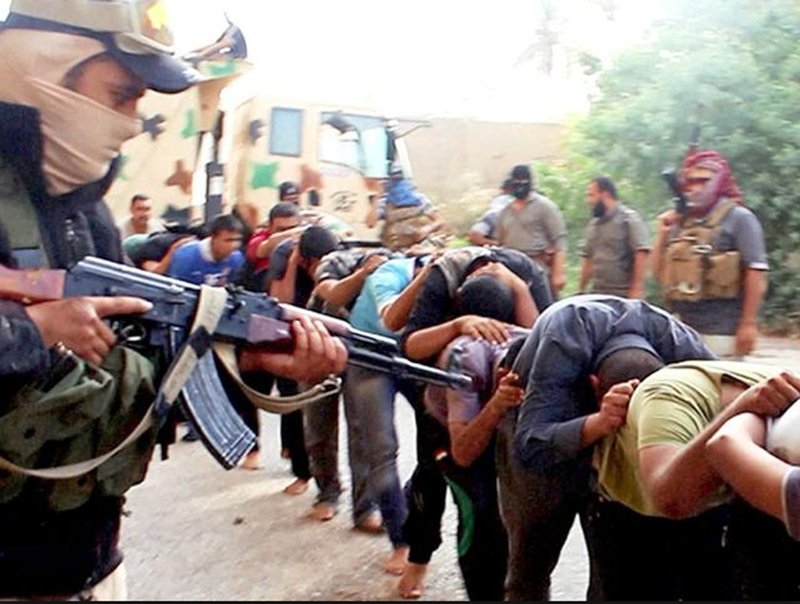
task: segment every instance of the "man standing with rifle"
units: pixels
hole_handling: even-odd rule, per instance
[[[726,160],[717,151],[707,150],[688,154],[676,179],[668,173],[664,174],[676,195],[676,207],[659,215],[652,261],[654,275],[661,283],[665,299],[673,312],[704,336],[707,345],[717,354],[724,357],[740,357],[753,351],[757,336],[757,315],[766,290],[767,255],[762,228],[756,216],[747,208]]]
[[[0,222],[9,232],[15,263],[24,267],[70,267],[89,254],[120,262],[123,254],[113,219],[102,198],[118,170],[120,145],[141,131],[136,104],[147,88],[175,94],[200,80],[193,68],[171,56],[172,39],[163,3],[157,0],[12,0],[9,17],[0,31],[0,177],[5,184],[0,199]],[[0,455],[13,463],[32,458],[35,469],[72,463],[111,451],[136,422],[149,413],[163,369],[127,346],[115,346],[116,335],[102,318],[150,312],[152,304],[134,297],[76,297],[25,305],[4,296],[0,298],[0,387],[4,393],[0,416],[15,412],[24,419],[18,439],[0,442]],[[60,480],[43,479],[4,469],[0,472],[0,598],[89,599],[124,599],[125,582],[119,547],[120,516],[126,490],[144,478],[155,440],[155,424],[110,460],[91,471]],[[290,352],[244,351],[239,358],[241,369],[258,369],[310,382],[343,370],[347,353],[342,342],[331,337],[322,325],[306,318],[292,324],[296,347]]]

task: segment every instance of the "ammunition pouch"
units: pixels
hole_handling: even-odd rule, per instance
[[[684,227],[678,235],[669,241],[665,254],[664,267],[664,296],[669,301],[684,301],[695,302],[708,299],[733,299],[739,296],[741,285],[741,254],[737,251],[716,251],[713,246],[718,224],[734,203],[731,202],[713,211],[707,222]]]
[[[41,384],[29,385],[12,395],[0,420],[0,455],[13,464],[32,469],[52,468],[85,461],[111,451],[130,434],[150,408],[156,394],[153,382],[153,367],[144,357],[129,349],[118,346],[111,350],[100,368],[76,359],[73,367],[50,388],[41,389]],[[0,503],[5,503],[21,495],[26,496],[32,504],[43,505],[56,512],[78,507],[94,495],[121,496],[132,486],[143,480],[154,448],[157,430],[154,424],[133,442],[119,451],[92,471],[69,478],[47,480],[4,469],[0,470]]]

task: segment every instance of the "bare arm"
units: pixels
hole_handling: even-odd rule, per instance
[[[361,266],[351,274],[341,279],[326,279],[318,283],[315,288],[314,293],[330,304],[339,307],[347,306],[359,294],[367,277],[371,273],[386,260],[386,256],[372,255],[364,260]]]
[[[679,218],[678,214],[673,208],[659,215],[657,220],[656,235],[651,256],[651,268],[653,275],[663,286],[664,283],[663,268],[664,255],[668,241],[669,233],[671,226],[677,222]]]
[[[757,315],[765,294],[767,283],[766,271],[750,269],[745,269],[743,275],[742,292],[743,290],[742,311],[736,333],[736,354],[741,356],[750,353],[754,347],[757,337]]]
[[[503,264],[499,262],[491,262],[474,271],[472,276],[487,275],[492,276],[510,288],[514,299],[515,311],[515,317],[517,325],[528,328],[532,326],[539,314],[538,308],[525,282]]]
[[[748,502],[759,509],[785,522],[783,507],[783,482],[785,474],[793,468],[764,449],[766,426],[764,418],[751,414],[741,414],[725,423],[707,443],[706,451],[709,462],[722,478],[727,483]]]
[[[280,232],[272,234],[258,245],[254,253],[255,257],[261,259],[268,257],[279,243],[289,238],[298,238],[306,228],[305,225],[296,227]]]
[[[398,331],[404,327],[416,301],[428,274],[433,265],[433,261],[429,261],[418,273],[407,287],[390,303],[383,307],[380,311],[381,319],[386,328],[392,331]]]
[[[177,240],[171,245],[165,255],[159,261],[147,260],[142,263],[142,269],[157,274],[166,275],[173,256],[176,250],[184,244],[194,240],[197,238],[191,236]]]
[[[631,396],[639,383],[639,379],[633,379],[625,382],[613,385],[603,397],[598,411],[587,416],[581,428],[580,447],[584,448],[593,444],[602,438],[618,430],[625,422],[628,407]]]
[[[557,295],[566,284],[566,274],[565,270],[566,258],[566,250],[558,250],[554,253],[550,273],[550,282],[553,293]]]
[[[498,242],[494,239],[471,229],[468,233],[468,238],[471,244],[479,246],[493,246],[498,245]]]
[[[644,296],[644,285],[648,262],[649,250],[637,250],[634,255],[631,277],[628,293],[628,297],[632,299],[642,299]]]
[[[511,325],[492,319],[475,315],[465,315],[455,319],[427,328],[416,331],[408,336],[405,345],[405,352],[407,357],[413,360],[422,360],[434,356],[443,350],[449,342],[459,335],[469,335],[477,339],[484,339],[497,343],[508,341]]]
[[[508,409],[517,406],[521,403],[524,392],[522,388],[518,386],[518,376],[513,373],[508,373],[500,379],[498,387],[492,396],[476,417],[469,422],[448,422],[451,442],[451,449],[454,461],[462,467],[468,467],[484,452],[489,445],[498,425]]]
[[[727,420],[741,413],[753,412],[762,415],[776,416],[783,412],[800,394],[800,379],[788,372],[784,372],[779,375],[749,388],[734,398],[728,385],[723,385],[722,402],[733,399],[709,424],[686,445],[654,445],[641,448],[638,453],[639,459],[640,475],[645,491],[657,510],[669,518],[685,518],[704,511],[707,498],[722,484],[722,480],[710,464],[705,453],[706,444]]]

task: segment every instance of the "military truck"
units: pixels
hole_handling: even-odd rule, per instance
[[[236,209],[251,227],[265,219],[271,206],[277,201],[279,183],[290,179],[300,187],[302,211],[320,215],[326,225],[350,238],[376,240],[379,227],[369,228],[363,223],[370,203],[376,203],[391,164],[400,166],[409,177],[411,168],[403,136],[426,123],[405,120],[402,124],[373,110],[287,98],[263,91],[276,86],[253,77],[253,65],[237,51],[232,40],[226,53],[217,50],[226,47],[224,34],[213,47],[188,55],[207,79],[196,87],[178,95],[147,94],[140,104],[145,132],[125,145],[120,176],[106,198],[117,217],[126,215],[131,197],[138,192],[151,196],[158,216],[181,214],[195,220]]]

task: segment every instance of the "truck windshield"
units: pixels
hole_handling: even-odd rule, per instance
[[[324,161],[343,164],[373,178],[384,178],[388,175],[389,155],[389,137],[386,127],[386,122],[382,117],[351,114],[339,112],[324,112],[321,116],[320,159]]]

